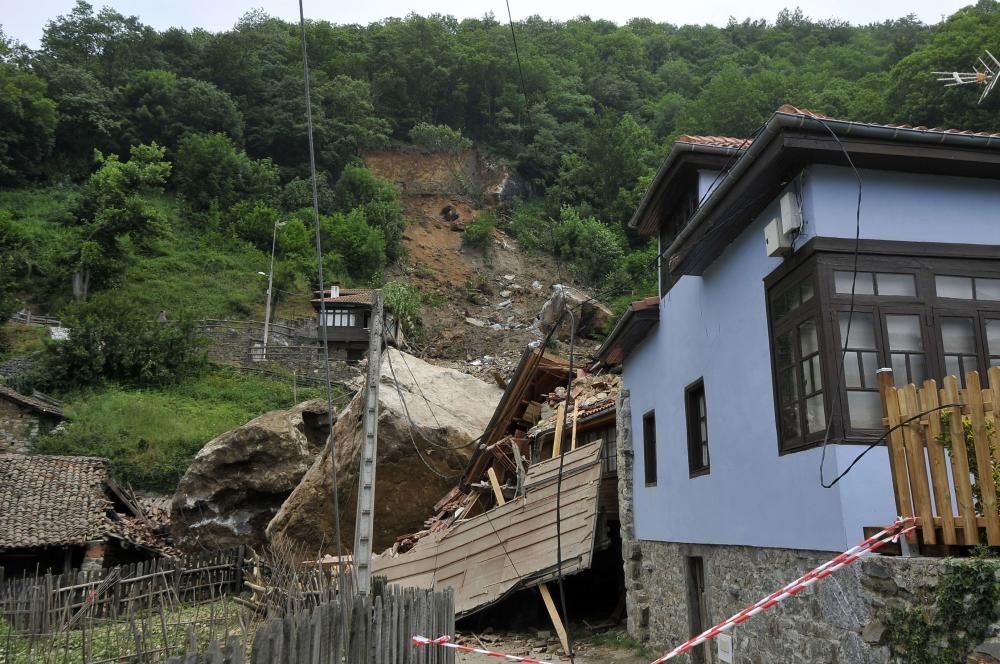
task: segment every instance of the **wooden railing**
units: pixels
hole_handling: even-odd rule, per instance
[[[1000,388],[1000,366],[988,371],[989,388],[982,386],[978,372],[967,373],[963,389],[954,375],[944,378],[940,388],[935,380],[926,380],[919,389],[913,383],[900,388],[894,387],[892,371],[880,371],[883,410],[888,428],[888,449],[897,507],[902,516],[917,516],[922,543],[926,544],[973,545],[984,542],[991,546],[1000,546],[1000,512],[998,508],[997,479],[1000,474],[1000,453],[997,444],[995,388]]]

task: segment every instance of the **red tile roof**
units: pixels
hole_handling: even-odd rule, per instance
[[[992,132],[976,132],[969,130],[962,130],[950,128],[943,128],[920,126],[915,126],[907,124],[886,124],[876,123],[854,122],[854,124],[897,129],[946,134],[955,134],[988,137],[1000,137],[1000,133]],[[785,104],[777,109],[776,113],[780,113],[815,118],[821,120],[829,120],[841,122],[849,122],[846,120],[840,119],[789,104]]]
[[[341,289],[339,296],[334,298],[330,297],[323,297],[322,301],[328,305],[345,304],[372,304],[373,291],[369,289]],[[317,298],[312,300],[314,307],[319,308],[319,304],[321,300]]]
[[[677,138],[675,142],[681,142],[685,143],[715,147],[737,149],[744,149],[750,145],[753,140],[746,138],[740,138],[721,136],[712,136],[690,135],[685,134]]]
[[[104,486],[107,476],[107,461],[99,458],[83,457],[0,454],[0,549],[69,545],[80,545],[95,539],[103,539],[113,526],[105,513],[111,506],[104,493]]]

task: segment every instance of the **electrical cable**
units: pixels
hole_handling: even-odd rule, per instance
[[[850,472],[853,467],[870,451],[886,440],[891,433],[913,421],[933,412],[950,408],[961,407],[966,404],[960,403],[950,403],[937,406],[923,411],[907,418],[889,429],[868,446],[848,465],[846,469],[831,481],[829,485],[823,484],[824,488],[831,488]]]
[[[333,396],[326,319],[323,270],[323,259],[318,198],[318,190],[316,166],[309,69],[304,15],[303,0],[299,0],[300,26],[304,76],[304,90],[306,107],[308,146],[312,192],[312,198],[315,228],[315,242],[317,257],[317,275],[320,294],[320,314],[327,399],[327,421],[329,430],[328,439],[330,443],[331,475],[334,510],[336,547],[340,588],[344,587],[345,575],[338,490],[336,451],[336,442],[334,436]]]
[[[525,104],[525,113],[528,125],[531,126],[531,120],[529,104],[526,90],[525,81],[514,28],[509,0],[505,0],[514,49],[520,78],[521,89]]]
[[[559,464],[557,473],[556,494],[556,542],[557,564],[557,576],[561,607],[564,622],[568,624],[569,620],[565,595],[562,568],[561,527],[561,491],[566,450],[565,440],[568,432],[563,426],[562,438],[559,442],[560,447]],[[572,386],[575,377],[574,364],[574,356],[576,329],[576,317],[568,308],[564,308],[565,312],[569,314],[571,321],[569,368],[563,417],[563,419],[568,411],[571,398]],[[575,664],[575,659],[572,638],[567,629],[566,634],[568,653],[571,664]]]
[[[459,477],[459,475],[445,475],[433,467],[424,457],[420,450],[414,433],[417,427],[411,417],[405,400],[393,367],[391,355],[387,349],[386,356],[397,394],[402,406],[409,425],[408,430],[410,440],[418,458],[428,470],[438,477],[445,480],[451,481]],[[383,324],[383,337],[387,342],[387,337],[385,334],[385,327]]]
[[[847,322],[842,344],[842,350],[835,389],[842,421],[846,423],[845,399],[840,398],[841,388],[844,382],[846,359],[855,309],[855,300],[860,248],[862,198],[863,194],[863,179],[860,172],[856,167],[848,151],[832,128],[823,119],[813,117],[829,132],[842,151],[858,182],[858,191],[856,207],[855,241],[853,252],[852,279]],[[824,479],[824,471],[827,449],[832,431],[833,417],[833,409],[830,407],[827,417],[826,429],[822,443],[819,467],[819,483],[824,488],[831,488],[872,448],[885,438],[884,436],[859,455],[848,465],[847,469],[832,482],[827,484]]]

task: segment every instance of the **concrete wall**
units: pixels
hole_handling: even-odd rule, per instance
[[[874,449],[834,490],[819,485],[819,449],[779,456],[763,280],[783,259],[765,256],[763,225],[777,214],[777,205],[772,203],[700,277],[684,276],[661,300],[661,323],[624,362],[624,378],[632,400],[632,427],[641,442],[643,414],[656,409],[658,483],[653,487],[644,486],[642,444],[636,444],[634,481],[636,537],[643,540],[788,548],[824,551],[841,550],[861,540],[863,527],[891,523],[895,509],[885,448]],[[992,182],[865,170],[861,238],[935,242],[961,241],[1000,244],[1000,189]],[[801,187],[806,226],[797,246],[815,236],[854,238],[857,181],[849,168],[812,166],[795,185]],[[685,387],[700,378],[704,380],[707,402],[711,473],[689,479],[683,397]],[[827,451],[825,478],[836,476],[862,449],[856,446],[831,446]],[[715,174],[700,173],[698,189],[707,190]]]

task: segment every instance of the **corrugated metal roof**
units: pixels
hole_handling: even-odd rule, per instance
[[[517,589],[534,586],[555,578],[557,566],[555,527],[555,507],[559,457],[534,464],[528,469],[525,484],[525,495],[470,519],[456,523],[446,530],[431,533],[419,539],[412,549],[395,557],[377,556],[373,562],[373,573],[388,578],[389,583],[438,590],[454,588],[457,614],[465,615],[490,605]],[[580,572],[590,567],[594,547],[601,473],[600,456],[602,442],[598,441],[564,454],[561,505],[562,570],[565,575]]]

